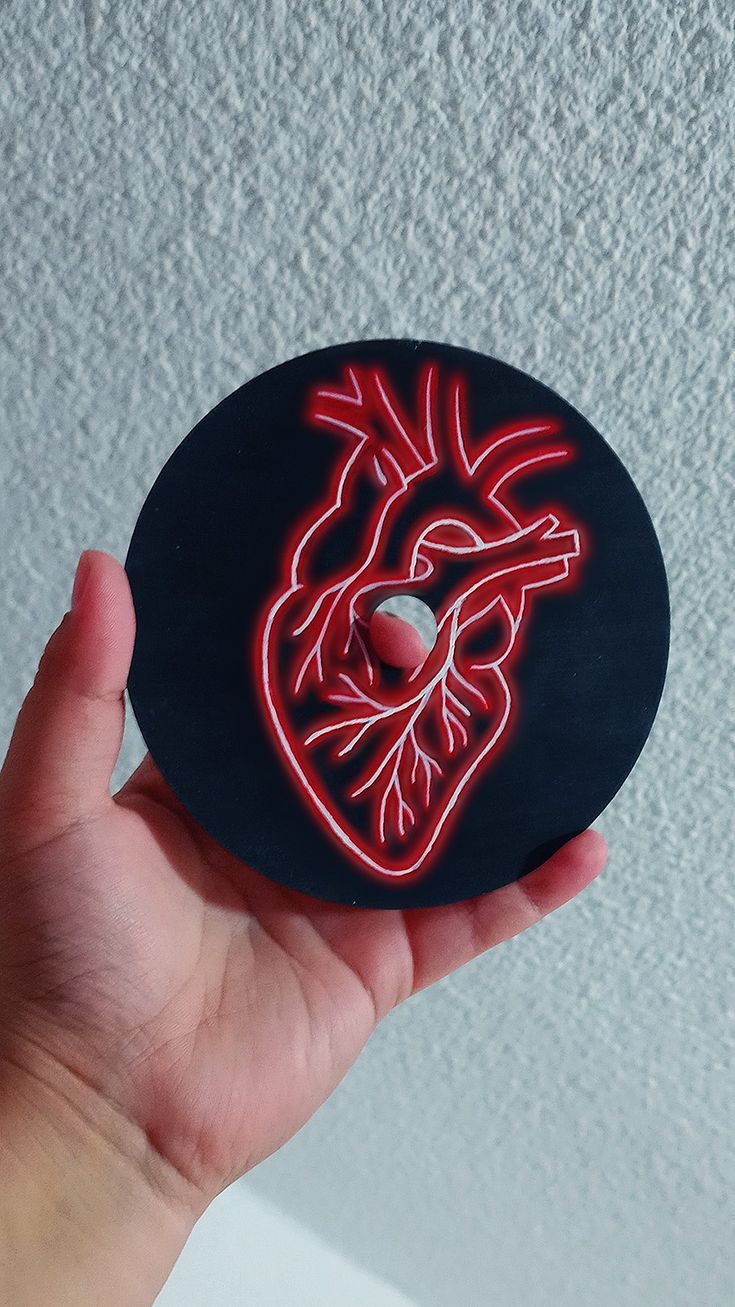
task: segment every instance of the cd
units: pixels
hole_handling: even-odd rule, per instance
[[[474,897],[522,877],[597,818],[630,773],[651,729],[664,684],[669,638],[669,595],[660,548],[644,502],[616,453],[578,412],[546,386],[501,361],[446,344],[392,340],[333,346],[285,363],[243,385],[197,424],[164,466],[139,515],[126,562],[138,619],[129,693],[137,720],[154,760],[182,803],[208,833],[259,872],[286,886],[335,902],[386,908],[429,906]]]

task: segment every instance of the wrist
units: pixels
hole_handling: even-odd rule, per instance
[[[24,1307],[48,1301],[58,1307],[85,1307],[104,1302],[107,1307],[149,1307],[165,1282],[205,1203],[153,1149],[140,1128],[71,1073],[40,1053],[21,1062],[0,1062],[0,1172],[3,1178],[0,1194],[0,1301]]]

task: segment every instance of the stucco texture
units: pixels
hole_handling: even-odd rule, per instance
[[[607,875],[558,916],[404,1007],[380,1031],[340,1091],[293,1143],[253,1175],[248,1183],[425,1307],[723,1307],[732,1302],[733,1107],[731,734],[727,699],[732,658],[733,246],[733,17],[729,0],[398,3],[358,0],[35,3],[13,0],[0,8],[2,175],[0,338],[1,729],[4,740],[43,643],[65,606],[77,551],[91,544],[124,554],[140,503],[162,463],[197,418],[254,373],[307,349],[359,336],[410,335],[449,340],[497,355],[550,383],[587,415],[624,459],[651,507],[668,566],[674,619],[669,683],[651,740],[632,777],[600,822],[613,847]],[[131,729],[121,772],[136,760],[140,743]]]

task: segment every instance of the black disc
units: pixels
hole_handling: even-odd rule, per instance
[[[549,388],[499,361],[458,348],[425,342],[381,341],[335,346],[288,362],[242,386],[200,421],[167,462],[142,508],[126,560],[139,624],[129,688],[136,717],[152,756],[186,808],[211,835],[258,871],[289,887],[336,902],[391,908],[439,904],[478,895],[519,878],[594,821],[626,779],[650,731],[663,687],[669,640],[668,591],[660,549],[645,505],[622,463],[585,419]],[[433,610],[439,635],[424,664],[411,671],[384,666],[372,648],[368,626],[377,604],[403,593],[422,599]]]

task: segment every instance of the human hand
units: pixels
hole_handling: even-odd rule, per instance
[[[0,1119],[6,1199],[0,1199],[0,1238],[6,1234],[5,1271],[0,1257],[0,1282],[13,1302],[93,1303],[104,1280],[106,1304],[151,1302],[197,1218],[218,1192],[285,1142],[334,1090],[383,1016],[401,1001],[503,940],[522,931],[581,891],[602,870],[606,850],[601,836],[587,831],[522,880],[476,900],[433,910],[367,911],[320,902],[270,883],[220,847],[187,814],[148,757],[114,798],[108,788],[123,734],[124,694],[134,639],[134,611],[125,571],[111,557],[93,551],[81,557],[71,611],[53,635],[21,714],[0,779]],[[40,1226],[55,1263],[57,1296],[49,1296],[39,1255],[29,1246]]]

